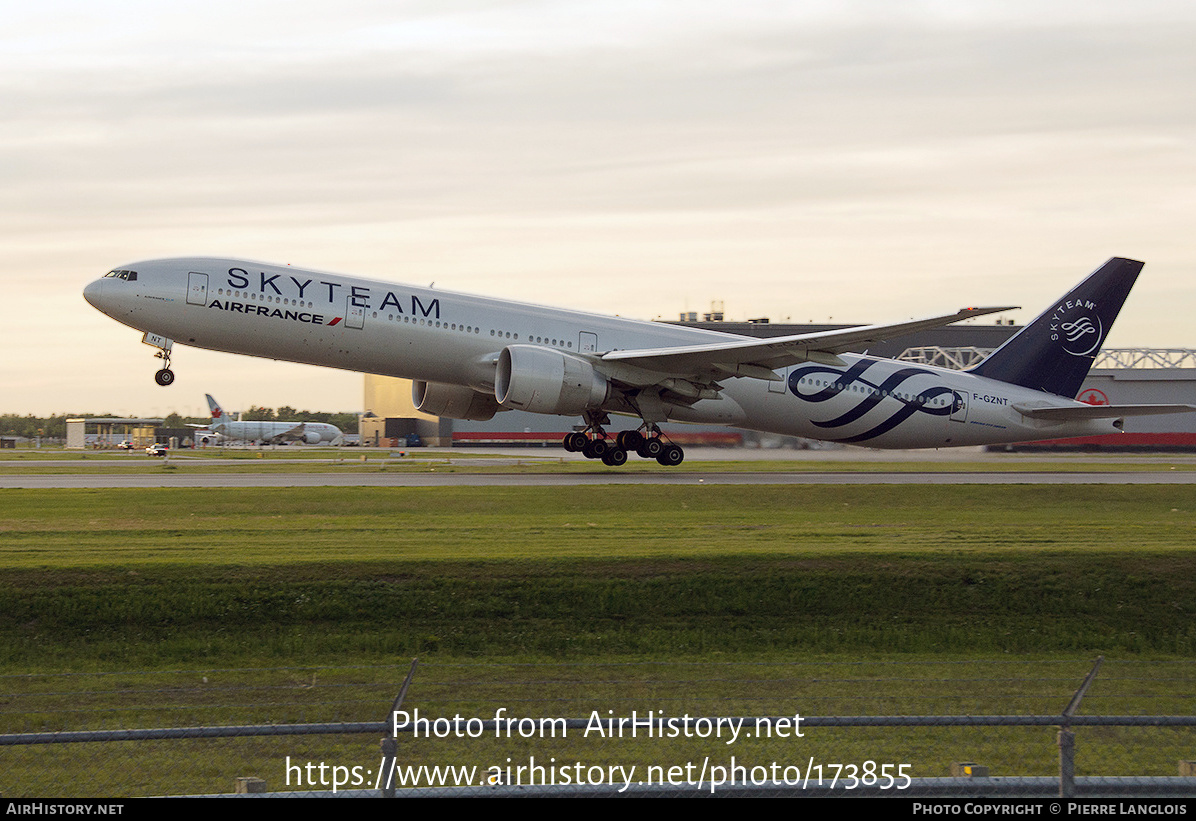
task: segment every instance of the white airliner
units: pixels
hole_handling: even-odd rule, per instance
[[[665,421],[723,424],[773,433],[886,448],[920,448],[1005,443],[1119,432],[1126,416],[1196,410],[1190,405],[1089,406],[1073,400],[1143,264],[1129,259],[1112,258],[972,370],[955,371],[846,352],[872,342],[1010,308],[970,308],[922,320],[763,339],[552,308],[236,259],[180,258],[130,263],[87,285],[84,298],[111,318],[144,332],[143,341],[161,349],[157,384],[171,385],[170,355],[174,342],[207,349],[413,379],[416,407],[436,416],[483,421],[509,409],[584,418],[584,430],[565,436],[564,448],[618,467],[633,452],[671,466],[685,456],[657,427]],[[640,429],[608,437],[609,412],[641,418]]]
[[[206,397],[211,413],[211,421],[205,428],[226,439],[245,441],[272,442],[294,441],[315,444],[325,442],[338,445],[343,435],[337,426],[325,423],[284,421],[243,421],[230,419],[211,395],[207,393]],[[196,434],[203,441],[203,434]]]

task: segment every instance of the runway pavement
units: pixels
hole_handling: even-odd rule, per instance
[[[846,449],[809,451],[695,448],[687,452],[687,464],[680,470],[639,470],[636,460],[617,470],[590,463],[561,472],[561,461],[586,462],[581,456],[554,450],[457,450],[441,453],[419,451],[400,458],[400,451],[356,451],[351,456],[329,452],[329,459],[271,458],[264,461],[171,455],[177,471],[128,472],[118,469],[146,463],[132,456],[90,458],[86,461],[28,460],[0,462],[0,488],[246,488],[334,486],[345,487],[546,486],[742,484],[1196,484],[1196,454],[1139,454],[1114,456],[1089,454],[990,454],[978,448],[903,452]],[[774,463],[772,470],[719,470],[720,461]],[[818,462],[818,472],[776,470],[775,462]],[[69,469],[70,473],[31,473],[24,470],[48,468]],[[189,466],[220,467],[220,473],[188,471]],[[886,471],[879,463],[902,463],[905,469]],[[277,472],[259,471],[265,466],[286,468]],[[704,470],[692,470],[696,462]]]
[[[1178,471],[1052,473],[1048,472],[969,472],[859,473],[850,472],[800,473],[748,472],[735,473],[691,472],[620,473],[613,470],[583,474],[472,474],[468,473],[348,474],[323,473],[219,474],[77,474],[0,476],[0,489],[11,488],[259,488],[282,487],[430,487],[477,486],[498,487],[627,485],[746,484],[767,485],[788,484],[924,484],[1127,484],[1196,484],[1196,472]]]

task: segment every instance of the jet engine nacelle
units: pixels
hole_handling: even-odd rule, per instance
[[[586,360],[551,349],[530,345],[510,345],[500,353],[495,375],[495,398],[502,407],[546,414],[574,415],[600,407],[607,398],[610,390],[609,382]]]
[[[304,434],[304,441],[308,444],[318,444],[321,440],[321,434],[316,431],[309,431]]]
[[[478,392],[468,387],[421,381],[414,381],[412,392],[415,409],[435,416],[474,421],[488,421],[501,409],[492,396]]]

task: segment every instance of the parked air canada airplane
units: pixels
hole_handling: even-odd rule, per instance
[[[413,379],[416,408],[438,416],[482,421],[509,409],[584,418],[584,430],[565,436],[564,448],[618,467],[631,452],[673,466],[685,456],[657,427],[667,421],[721,424],[780,434],[884,448],[919,448],[1004,443],[1119,432],[1126,416],[1196,410],[1190,405],[1089,406],[1073,399],[1144,263],[1112,258],[974,368],[961,372],[846,352],[875,341],[1010,309],[974,308],[920,320],[764,339],[545,307],[235,259],[179,258],[133,263],[116,268],[84,288],[86,301],[116,320],[144,332],[143,341],[161,349],[157,384],[171,385],[170,355],[174,342],[214,350]],[[609,412],[641,418],[640,429],[608,437]]]
[[[216,401],[210,394],[205,394],[211,413],[211,422],[204,427],[226,439],[246,441],[273,442],[293,441],[314,444],[325,442],[338,445],[343,435],[337,426],[325,423],[284,421],[242,421],[229,419]]]

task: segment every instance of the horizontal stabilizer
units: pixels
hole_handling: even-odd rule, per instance
[[[1196,412],[1196,406],[1183,404],[1096,405],[1047,406],[1039,407],[1022,404],[1014,404],[1012,408],[1028,418],[1058,421],[1077,421],[1135,416],[1156,415],[1191,412]]]

